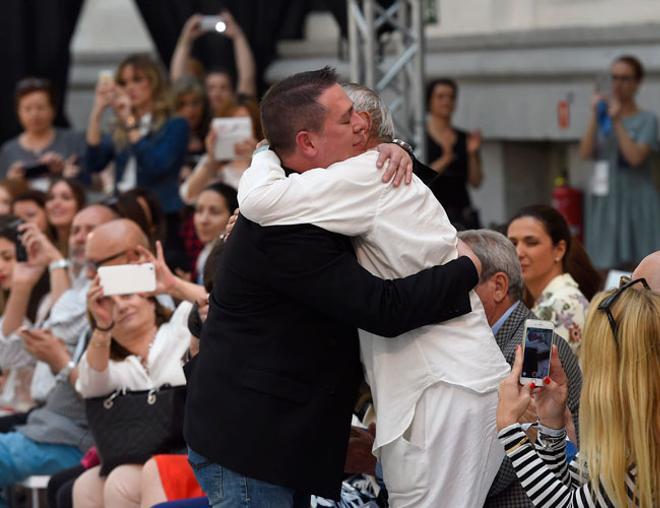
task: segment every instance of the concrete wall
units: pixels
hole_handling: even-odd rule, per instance
[[[516,30],[530,30],[542,28],[584,27],[591,26],[601,27],[660,22],[660,7],[657,0],[436,0],[439,22],[438,26],[430,27],[428,36],[451,36],[459,34],[490,33]]]

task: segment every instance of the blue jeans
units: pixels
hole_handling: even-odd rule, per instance
[[[33,475],[50,475],[78,464],[83,454],[77,447],[66,445],[42,443],[36,442],[18,432],[0,433],[0,490]],[[0,508],[6,506],[0,496]]]
[[[214,508],[288,508],[294,505],[294,490],[289,488],[275,485],[245,476],[210,461],[190,448],[188,452],[188,458],[197,480],[209,500],[209,504]]]

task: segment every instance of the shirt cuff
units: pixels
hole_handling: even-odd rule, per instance
[[[539,432],[544,435],[551,438],[566,438],[566,428],[557,429],[553,429],[545,426],[539,422],[538,427]]]

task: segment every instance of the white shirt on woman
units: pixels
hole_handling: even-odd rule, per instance
[[[378,153],[374,150],[324,168],[286,176],[275,153],[267,150],[254,154],[250,168],[243,174],[238,193],[241,215],[263,226],[301,224],[313,224],[329,231],[351,237],[360,264],[374,275],[386,279],[404,277],[457,258],[457,234],[442,207],[428,188],[416,176],[410,185],[397,188],[381,182],[382,173],[376,169]],[[425,389],[440,382],[482,393],[494,392],[510,369],[494,338],[478,296],[471,290],[470,297],[472,312],[445,322],[422,327],[393,338],[385,338],[360,330],[360,339],[362,359],[378,415],[378,429],[374,449],[384,446],[402,435],[413,419],[416,403]]]
[[[76,384],[76,390],[85,398],[95,397],[105,395],[119,389],[133,391],[147,390],[165,385],[177,386],[186,384],[185,378],[182,367],[182,359],[189,346],[190,333],[187,326],[188,315],[192,307],[192,303],[184,301],[178,307],[168,322],[160,326],[148,353],[145,366],[137,355],[131,355],[121,361],[109,360],[107,368],[103,371],[98,371],[91,367],[87,359],[87,352],[84,353],[78,366],[79,375]]]

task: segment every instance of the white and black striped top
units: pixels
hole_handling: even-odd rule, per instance
[[[567,464],[565,452],[566,443],[564,430],[554,435],[549,435],[540,430],[535,445],[531,443],[519,424],[515,424],[502,429],[497,435],[503,445],[523,488],[535,506],[541,508],[566,508],[570,507],[589,508],[615,508],[614,504],[608,497],[600,481],[596,492],[591,487],[590,481],[583,484],[576,461]],[[632,500],[636,470],[632,467],[625,480],[630,506],[638,506]]]

